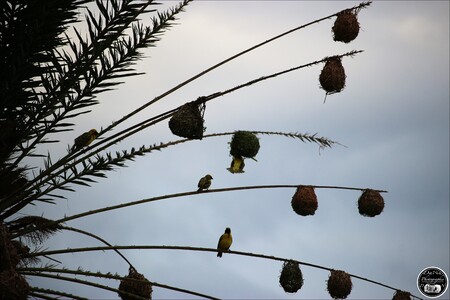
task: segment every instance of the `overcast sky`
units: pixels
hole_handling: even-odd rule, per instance
[[[356,205],[360,191],[316,189],[319,206],[315,216],[301,217],[292,211],[290,201],[296,189],[279,189],[203,194],[134,206],[72,221],[67,225],[90,231],[117,245],[162,245],[215,247],[226,226],[231,227],[234,239],[232,250],[245,251],[289,258],[342,270],[422,296],[416,286],[417,275],[427,266],[438,266],[449,274],[449,1],[377,1],[359,13],[360,33],[356,40],[348,44],[333,42],[331,30],[334,18],[296,32],[247,54],[208,74],[160,101],[124,124],[123,128],[202,96],[230,88],[258,77],[352,50],[365,50],[352,58],[342,59],[347,76],[345,89],[341,93],[328,96],[326,103],[318,79],[323,64],[300,70],[263,82],[216,99],[207,104],[205,118],[206,133],[228,132],[240,129],[318,134],[345,145],[319,151],[318,145],[278,136],[260,136],[261,149],[256,157],[258,161],[246,160],[245,174],[231,174],[226,169],[230,163],[228,136],[189,142],[138,158],[89,188],[79,187],[56,205],[37,205],[23,211],[55,219],[98,208],[161,195],[195,190],[200,177],[208,173],[214,177],[211,189],[244,185],[289,184],[333,185],[386,190],[384,213],[374,218],[360,216]],[[63,142],[50,149],[54,162],[77,135],[92,128],[106,127],[113,121],[208,67],[247,48],[288,30],[358,4],[357,1],[193,1],[179,17],[178,24],[165,33],[157,46],[143,51],[146,57],[135,67],[147,74],[127,79],[117,90],[99,95],[100,105],[95,106],[92,113],[79,117],[74,131],[61,137]],[[162,250],[131,250],[123,253],[149,280],[227,299],[317,299],[330,298],[326,289],[327,271],[301,266],[305,285],[295,294],[286,294],[279,285],[280,262],[226,254],[219,260],[214,253]],[[128,265],[114,252],[92,252],[57,256],[68,268],[127,274]],[[111,150],[125,149],[175,140],[165,121],[129,138]],[[353,278],[353,289],[348,299],[391,299],[394,291]],[[54,235],[43,247],[51,249],[100,245],[97,241],[72,233]],[[117,298],[115,293],[33,278],[30,284],[60,289],[66,286],[68,291],[92,298]],[[153,299],[186,298],[185,294],[154,287]],[[171,1],[157,8],[163,9],[177,2]],[[117,287],[119,282],[107,281],[112,286]],[[448,290],[443,298],[450,298]]]

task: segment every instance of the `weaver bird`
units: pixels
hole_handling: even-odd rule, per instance
[[[233,156],[232,163],[231,161],[231,166],[228,168],[226,169],[230,172],[234,174],[235,173],[244,173],[244,170],[243,170],[245,166],[244,159],[240,156]]]
[[[84,133],[76,138],[75,138],[73,147],[71,148],[76,151],[91,144],[94,139],[98,136],[98,131],[97,133],[96,129],[92,129],[87,132]]]
[[[198,183],[198,189],[197,191],[199,192],[203,190],[207,190],[211,185],[211,179],[213,179],[213,177],[211,175],[207,174],[207,175],[201,178]]]
[[[231,230],[228,226],[225,230],[224,234],[222,234],[220,238],[217,246],[217,250],[219,250],[217,257],[222,257],[223,250],[224,251],[228,251],[232,243],[232,239]]]

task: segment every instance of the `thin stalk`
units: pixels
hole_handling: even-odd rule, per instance
[[[342,145],[335,141],[330,140],[323,137],[317,137],[314,135],[305,135],[293,133],[272,132],[268,131],[248,131],[255,134],[272,135],[279,135],[292,138],[297,138],[305,142],[305,141],[314,142],[320,145],[321,148],[329,147],[333,144]],[[151,146],[143,150],[138,152],[143,155],[143,154],[158,150],[186,142],[193,141],[192,139],[186,139],[188,138],[170,142],[168,142],[163,144]],[[36,199],[51,192],[56,189],[60,188],[60,186],[70,183],[70,179],[75,179],[77,178],[72,178],[62,182],[58,185],[54,185],[40,193],[35,194],[31,200]],[[207,138],[221,136],[231,135],[236,132],[226,132],[224,133],[217,133],[204,135],[203,138]],[[60,173],[58,173],[53,176],[56,176]]]
[[[21,274],[28,276],[32,276],[43,277],[67,281],[90,286],[97,288],[115,292],[118,294],[119,290],[108,286],[84,280],[58,275],[47,274],[43,273],[32,272],[22,271]],[[130,296],[132,296],[137,299],[145,300],[149,300],[147,298],[143,297],[133,294],[122,291],[121,292]]]
[[[30,185],[36,182],[46,175],[48,175],[46,179],[36,185],[31,187],[29,190],[35,189],[38,185],[42,185],[66,171],[72,166],[74,166],[106,149],[110,146],[116,144],[126,138],[146,128],[156,124],[172,116],[181,106],[177,108],[148,119],[121,131],[112,136],[98,142],[74,155],[78,156],[104,143],[108,142],[107,144],[89,153],[70,164],[66,165],[57,172],[53,174],[48,174],[49,170],[33,179]],[[217,92],[204,97],[200,97],[196,102],[199,104],[205,103],[219,97],[259,82],[303,68],[312,66],[327,61],[328,57],[313,62],[288,69],[255,79],[245,83],[226,90],[222,92]],[[15,213],[36,199],[52,190],[50,189],[36,194],[29,198],[17,204],[0,216],[4,219]],[[362,52],[362,50],[354,50],[343,54],[335,56],[338,57],[352,56]],[[56,169],[56,165],[61,166],[61,162],[59,162],[51,167],[52,170]],[[68,154],[65,158],[70,159],[72,154]],[[111,141],[115,136],[117,138]]]
[[[100,237],[89,232],[84,231],[76,228],[64,226],[60,226],[59,228],[65,230],[67,230],[77,232],[91,237],[100,241],[106,245],[109,246],[113,246],[105,240]],[[127,262],[129,266],[135,270],[137,269],[131,264],[131,263],[120,251],[116,250],[115,252],[120,256]]]
[[[45,226],[39,226],[21,231],[12,235],[12,239],[13,239],[33,231],[42,229],[47,226],[51,226],[87,216],[123,208],[126,207],[162,200],[196,195],[201,194],[215,193],[245,190],[263,189],[284,188],[297,188],[300,186],[305,186],[304,184],[300,185],[262,185],[248,186],[232,187],[215,189],[211,189],[199,192],[197,190],[193,191],[171,194],[138,200],[93,210],[70,216],[51,222]],[[351,190],[364,191],[369,188],[350,187],[321,185],[307,185],[317,189],[334,189]],[[370,189],[382,193],[388,193],[384,190]]]
[[[59,297],[53,298],[46,295],[43,295],[39,293],[44,293],[51,294],[64,297],[67,298],[82,300],[88,300],[88,298],[82,297],[76,295],[70,294],[63,292],[49,289],[45,289],[37,287],[30,287],[31,295],[45,299],[59,299]]]
[[[216,64],[192,77],[181,83],[164,93],[156,97],[152,100],[146,103],[125,116],[105,129],[102,133],[104,133],[110,130],[116,126],[153,104],[184,86],[215,69],[239,57],[260,47],[276,40],[289,34],[312,25],[331,18],[337,16],[341,13],[345,11],[352,10],[360,10],[369,6],[373,1],[367,1],[361,3],[358,5],[351,8],[348,8],[341,11],[319,19],[313,21],[302,25],[292,29],[280,34],[260,43],[255,45],[232,56]]]
[[[142,250],[180,250],[189,251],[212,252],[218,252],[218,250],[214,248],[195,247],[187,246],[169,246],[161,245],[163,246],[147,245],[135,245],[131,246],[124,246],[102,247],[91,247],[79,248],[65,249],[46,251],[39,253],[31,253],[26,256],[52,255],[82,252],[99,251],[111,250],[115,249]],[[248,252],[228,250],[224,253],[260,258],[285,262],[286,261],[293,261],[301,265],[323,270],[330,271],[335,269],[319,265],[301,261],[274,256]],[[349,276],[354,278],[397,291],[398,290],[402,290],[377,281],[349,273]],[[423,299],[421,298],[411,294],[414,298]]]
[[[90,276],[100,278],[105,278],[110,279],[121,280],[125,279],[131,281],[149,283],[154,286],[175,291],[191,295],[202,297],[208,299],[219,299],[214,297],[197,292],[189,290],[171,286],[155,282],[149,281],[145,281],[137,279],[129,278],[124,278],[126,277],[110,274],[103,274],[98,272],[94,273],[94,272],[74,270],[62,269],[37,268],[22,268],[17,271],[22,274],[33,274],[45,272],[49,272],[71,274],[77,275]]]

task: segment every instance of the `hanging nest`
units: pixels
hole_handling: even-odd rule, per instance
[[[205,128],[204,127],[204,121],[203,116],[205,107],[204,103],[200,109],[198,104],[194,101],[185,104],[176,111],[169,121],[169,127],[173,134],[182,137],[192,139],[202,139]]]
[[[333,40],[341,42],[348,43],[354,40],[358,35],[360,28],[359,23],[357,19],[357,13],[353,10],[345,10],[337,16],[333,28],[332,26],[332,31],[334,35]]]
[[[235,157],[243,157],[252,158],[257,155],[260,148],[259,140],[255,134],[247,131],[236,131],[233,135],[230,145],[230,154]]]
[[[296,191],[292,198],[291,204],[294,211],[298,214],[302,216],[314,215],[318,207],[318,201],[313,187],[309,186],[299,186]]]
[[[334,56],[328,58],[323,69],[320,74],[319,79],[322,88],[329,94],[338,93],[344,88],[346,79],[345,71],[341,61],[341,57]]]
[[[302,287],[303,283],[303,277],[298,263],[293,261],[285,261],[283,265],[279,280],[280,285],[281,285],[286,293],[296,293]]]
[[[148,299],[152,299],[151,295],[152,293],[152,286],[150,282],[141,274],[137,272],[134,268],[130,267],[129,273],[125,278],[121,280],[119,287],[119,291],[118,293],[122,300],[134,300],[137,298],[132,295],[136,295]]]
[[[350,293],[352,289],[352,283],[349,274],[344,271],[338,270],[331,270],[331,272],[327,282],[327,288],[329,293],[332,298],[337,299],[345,299]]]
[[[358,200],[358,209],[360,214],[364,216],[371,217],[373,217],[379,215],[383,211],[384,207],[384,200],[383,198],[378,191],[368,189],[364,191]]]
[[[394,294],[392,300],[411,300],[411,295],[410,293],[405,291],[397,290]]]

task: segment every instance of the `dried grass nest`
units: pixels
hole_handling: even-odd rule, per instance
[[[291,203],[293,210],[298,214],[302,216],[314,215],[318,207],[318,201],[313,186],[299,186],[296,191],[292,198]]]
[[[358,210],[361,215],[369,217],[373,217],[379,215],[383,210],[385,205],[384,200],[380,193],[380,192],[370,189],[366,189],[358,199]]]
[[[298,263],[293,261],[284,261],[282,269],[280,275],[279,282],[282,287],[286,293],[296,293],[302,287],[303,283],[303,276]]]
[[[169,121],[169,128],[173,134],[182,137],[192,139],[202,139],[204,131],[204,120],[200,109],[198,104],[194,102],[190,102],[185,104],[176,111]]]
[[[236,131],[233,135],[232,139],[230,143],[230,154],[235,157],[243,157],[252,158],[257,155],[260,148],[259,138],[254,133],[247,131]]]
[[[331,297],[335,299],[344,299],[351,293],[352,287],[352,283],[349,274],[344,271],[338,270],[331,270],[330,275],[327,282],[327,289]]]
[[[397,290],[394,294],[392,300],[411,300],[411,295],[410,293],[405,291]]]
[[[341,57],[334,56],[327,59],[323,69],[322,70],[319,77],[319,81],[323,89],[329,94],[337,93],[341,91],[345,87],[346,77],[345,71],[341,61]]]
[[[357,13],[353,10],[346,10],[338,15],[332,28],[333,36],[334,41],[338,41],[341,42],[348,43],[352,41],[357,37],[359,33],[360,27],[357,17]]]
[[[143,275],[139,273],[134,269],[130,267],[129,273],[125,278],[121,280],[119,287],[119,295],[122,300],[135,300],[136,298],[129,294],[136,295],[148,299],[152,299],[152,285]]]

